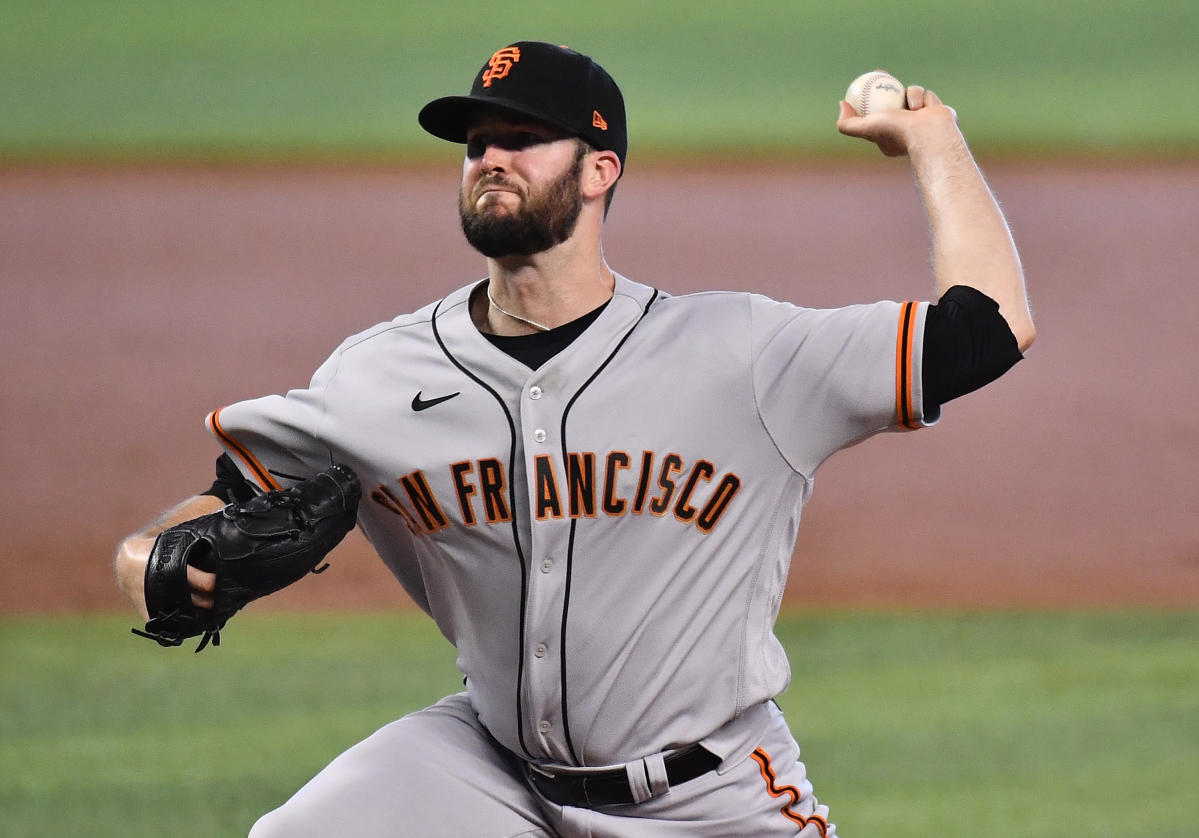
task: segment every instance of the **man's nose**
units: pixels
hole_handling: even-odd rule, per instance
[[[506,171],[510,160],[511,152],[493,142],[484,147],[480,160],[480,164],[483,171],[488,173]]]

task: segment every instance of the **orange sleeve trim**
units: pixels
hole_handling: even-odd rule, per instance
[[[918,304],[914,302],[906,302],[901,305],[900,318],[897,333],[896,366],[896,409],[899,425],[909,429],[918,429],[921,424],[915,419],[913,363],[915,323]]]
[[[798,825],[801,829],[809,824],[814,824],[822,837],[827,836],[828,826],[826,819],[819,815],[804,816],[797,812],[792,811],[792,807],[799,803],[802,796],[801,792],[794,786],[777,784],[775,774],[770,762],[770,757],[763,749],[759,748],[753,752],[752,757],[758,764],[762,776],[766,783],[768,793],[774,798],[787,797],[786,801],[780,810],[781,815]]]
[[[226,447],[240,458],[252,472],[259,485],[266,491],[272,491],[280,489],[280,485],[273,477],[262,463],[244,446],[225,431],[222,427],[219,419],[222,408],[214,411],[207,416],[206,423],[210,430]]]

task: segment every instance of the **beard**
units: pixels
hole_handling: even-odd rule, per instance
[[[464,188],[460,194],[459,209],[462,230],[469,244],[484,256],[494,258],[516,255],[525,256],[545,251],[568,239],[574,231],[582,206],[579,182],[585,152],[579,151],[572,166],[540,192],[529,194],[523,204],[514,211],[497,212],[489,208],[479,210]],[[485,186],[505,184],[503,176],[482,177],[476,184],[475,189]]]

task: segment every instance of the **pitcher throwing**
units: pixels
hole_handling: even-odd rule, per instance
[[[401,584],[456,648],[465,691],[386,726],[344,753],[252,829],[253,838],[312,836],[610,836],[624,838],[835,835],[775,698],[790,684],[789,662],[773,631],[801,516],[819,466],[834,452],[881,431],[919,429],[937,420],[943,404],[999,377],[1034,339],[1021,266],[1004,219],[968,150],[953,112],[927,89],[907,87],[907,107],[859,117],[842,101],[838,129],[908,158],[931,224],[936,302],[879,302],[824,311],[741,292],[670,295],[620,275],[604,259],[600,233],[628,152],[621,89],[597,63],[576,51],[546,43],[519,42],[496,51],[476,73],[469,94],[436,99],[418,114],[427,132],[465,147],[459,205],[464,236],[486,258],[487,274],[425,306],[346,339],[305,388],[229,405],[211,413],[207,426],[224,448],[214,485],[120,545],[117,577],[143,613],[146,558],[158,532],[253,495],[287,488],[337,463],[351,469],[363,486],[357,524]],[[216,580],[202,567],[187,567],[195,608],[209,607]]]

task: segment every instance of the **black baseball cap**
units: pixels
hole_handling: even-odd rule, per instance
[[[464,144],[472,121],[478,110],[490,107],[514,112],[562,129],[585,140],[598,149],[615,151],[623,167],[627,150],[626,118],[622,93],[611,76],[591,58],[564,46],[532,41],[520,41],[495,52],[476,75],[469,95],[443,97],[430,102],[419,112],[418,121],[425,130],[437,137]]]

